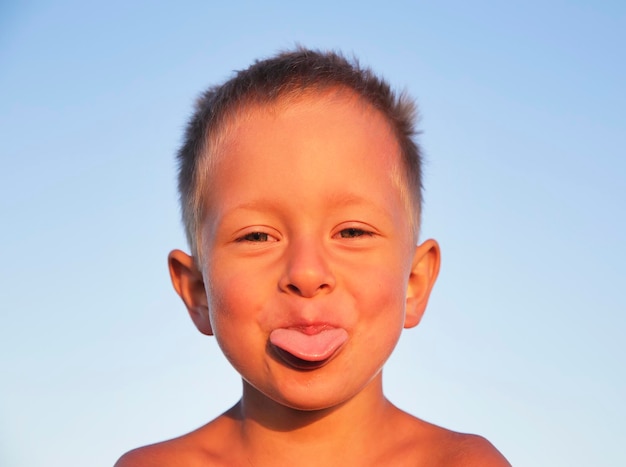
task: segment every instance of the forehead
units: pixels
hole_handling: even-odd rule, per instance
[[[388,121],[382,113],[351,92],[333,90],[326,92],[317,92],[265,104],[252,103],[241,107],[228,118],[217,136],[212,142],[203,192],[205,213],[211,217],[233,205],[255,199],[265,198],[294,203],[315,203],[322,199],[366,198],[387,205],[406,201],[406,189],[401,169],[400,147]]]
[[[209,157],[217,175],[234,153],[246,151],[248,162],[261,152],[245,146],[250,143],[258,149],[269,149],[261,155],[267,159],[273,154],[290,151],[294,159],[303,152],[317,159],[325,157],[324,149],[332,149],[335,156],[342,151],[347,155],[360,148],[373,146],[372,151],[362,151],[362,163],[367,156],[386,165],[389,170],[396,170],[400,161],[400,146],[391,125],[384,114],[350,90],[332,88],[324,91],[316,90],[306,91],[295,96],[283,97],[268,103],[249,102],[239,106],[227,116],[210,145]],[[313,150],[301,151],[305,147],[311,148],[318,145],[317,155]]]

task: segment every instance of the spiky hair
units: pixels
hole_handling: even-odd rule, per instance
[[[294,50],[282,52],[271,58],[257,61],[245,70],[237,71],[233,77],[222,84],[211,87],[198,98],[195,109],[186,129],[184,140],[177,157],[179,163],[178,186],[182,210],[182,217],[192,254],[197,259],[201,253],[198,242],[200,225],[205,215],[206,198],[211,188],[207,186],[212,164],[212,157],[230,119],[249,104],[263,105],[292,100],[305,94],[325,91],[335,88],[351,91],[384,115],[396,137],[401,151],[404,170],[401,177],[405,186],[415,229],[418,228],[421,208],[422,186],[420,149],[414,140],[416,112],[415,103],[404,93],[395,93],[386,81],[374,74],[369,68],[361,67],[356,59],[349,60],[337,52],[326,52],[299,47]]]

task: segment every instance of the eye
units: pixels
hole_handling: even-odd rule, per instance
[[[356,238],[366,236],[373,236],[373,233],[369,231],[363,229],[357,228],[345,228],[340,231],[338,235],[342,238]]]
[[[277,240],[267,233],[263,232],[250,232],[240,237],[235,241],[240,242],[272,242]]]

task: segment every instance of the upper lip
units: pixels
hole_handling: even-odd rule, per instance
[[[327,330],[336,328],[340,327],[335,325],[327,323],[303,323],[301,324],[294,324],[286,326],[280,326],[286,329],[292,329],[297,330],[304,334],[309,335],[314,335]]]
[[[347,330],[352,327],[353,321],[353,313],[347,310],[346,313],[338,311],[344,308],[342,302],[317,301],[291,300],[277,304],[280,311],[276,313],[276,307],[272,307],[275,318],[269,324],[269,331],[280,328],[297,330],[308,335],[313,335],[331,329],[342,328]]]

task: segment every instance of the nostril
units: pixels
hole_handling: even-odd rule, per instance
[[[290,292],[290,293],[305,297],[310,297],[314,296],[318,293],[331,288],[328,283],[323,283],[316,287],[309,288],[305,286],[306,287],[299,287],[292,283],[290,283],[285,286],[286,291]]]

